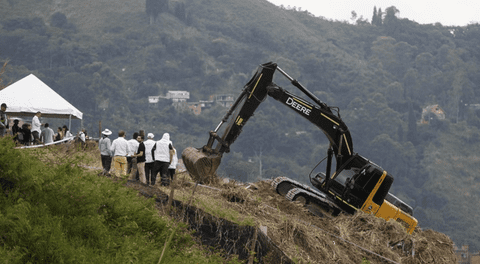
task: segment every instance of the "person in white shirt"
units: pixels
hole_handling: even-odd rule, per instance
[[[42,125],[39,119],[41,117],[41,113],[42,112],[38,111],[32,120],[32,126],[31,130],[34,141],[33,139],[34,144],[39,144],[42,142],[40,141],[41,127]]]
[[[139,132],[134,132],[133,134],[133,138],[127,141],[129,146],[129,152],[127,156],[127,161],[128,165],[127,172],[130,176],[129,178],[130,180],[134,180],[137,173],[137,159],[135,155],[138,149],[140,143],[137,141],[138,133]]]
[[[41,141],[45,144],[52,143],[54,142],[54,131],[50,128],[48,123],[45,123],[44,127],[46,128],[41,132],[41,136],[40,137]]]
[[[79,131],[78,136],[78,141],[81,145],[82,149],[84,149],[86,145],[86,131],[83,127],[81,131]]]
[[[85,143],[86,139],[85,130],[84,127],[79,133],[79,137],[82,142]]]
[[[65,125],[62,127],[63,131],[64,138],[69,138],[73,137],[72,133],[71,133],[66,125]]]
[[[110,176],[109,172],[111,167],[112,156],[111,149],[111,142],[109,138],[108,138],[112,133],[109,129],[105,129],[102,133],[102,137],[99,141],[99,147],[101,155],[101,159],[103,170],[102,175]]]
[[[170,186],[170,178],[168,175],[168,168],[173,158],[173,148],[169,133],[164,133],[161,140],[157,141],[155,145],[152,150],[152,156],[155,161],[154,165],[154,169],[152,177],[152,185],[155,185],[157,174],[160,174],[161,180],[161,186]]]
[[[168,168],[169,175],[171,180],[173,181],[175,173],[176,173],[176,169],[178,162],[177,152],[175,148],[173,146],[173,154],[171,162]]]
[[[128,155],[129,151],[129,147],[127,141],[126,139],[125,141],[125,131],[121,130],[120,130],[118,134],[118,138],[113,141],[111,147],[111,151],[113,156],[114,170],[116,176],[119,177],[123,175],[123,176],[127,176],[127,161],[126,156]]]
[[[151,180],[153,177],[154,161],[152,157],[152,150],[156,142],[152,139],[154,138],[154,133],[148,133],[147,135],[147,139],[144,143],[145,147],[145,163],[144,168],[145,166],[145,172],[146,184],[150,186]]]

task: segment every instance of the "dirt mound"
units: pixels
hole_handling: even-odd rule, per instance
[[[137,182],[129,183],[129,187],[135,188],[145,194],[160,197],[172,196],[174,190],[175,213],[185,216],[187,210],[193,208],[196,224],[191,225],[199,234],[205,225],[209,226],[209,239],[202,239],[203,243],[222,246],[226,252],[239,255],[241,259],[248,257],[248,250],[253,251],[251,247],[252,243],[257,244],[255,248],[257,263],[279,263],[278,260],[273,262],[271,256],[286,255],[281,263],[369,263],[433,263],[457,263],[453,243],[447,235],[430,230],[423,230],[418,226],[412,235],[408,234],[403,226],[395,221],[388,221],[360,212],[354,215],[326,216],[322,218],[315,216],[300,204],[290,202],[276,193],[267,180],[251,184],[242,184],[232,181],[223,180],[211,186],[198,185],[197,189],[187,173],[180,173],[172,187],[147,187]],[[261,252],[259,245],[270,248],[270,252]],[[235,240],[227,234],[234,234]],[[167,204],[167,197],[162,204]]]

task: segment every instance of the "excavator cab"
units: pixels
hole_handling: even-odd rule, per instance
[[[346,211],[352,213],[359,208],[370,201],[380,206],[383,202],[393,182],[393,177],[385,172],[382,168],[359,155],[355,154],[346,162],[329,178],[322,173],[311,179],[312,185],[323,192],[327,192],[331,194],[335,197],[339,206]]]

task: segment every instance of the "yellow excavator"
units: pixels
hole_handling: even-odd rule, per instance
[[[269,96],[280,102],[308,120],[319,128],[326,136],[330,143],[327,153],[325,173],[319,173],[313,177],[309,176],[311,183],[315,188],[306,185],[286,177],[278,177],[272,181],[272,185],[280,195],[291,201],[296,201],[301,203],[313,213],[320,216],[327,212],[333,215],[337,215],[342,212],[352,214],[360,210],[387,220],[393,219],[403,224],[409,234],[413,232],[418,223],[413,216],[413,209],[408,205],[390,193],[389,190],[393,182],[393,177],[379,166],[353,151],[353,145],[350,133],[340,116],[338,108],[330,107],[281,69],[276,63],[269,62],[260,65],[252,78],[244,87],[241,93],[217,126],[210,134],[207,144],[200,148],[187,147],[182,153],[182,158],[187,170],[194,180],[198,182],[208,182],[215,178],[223,154],[229,152],[230,147],[241,133],[243,127],[254,113],[259,105]],[[278,71],[289,80],[291,84],[307,96],[310,100],[299,97],[273,83],[273,74]],[[332,172],[332,165],[335,158],[335,168]]]

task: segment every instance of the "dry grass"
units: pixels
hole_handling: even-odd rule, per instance
[[[80,145],[70,141],[62,144],[52,145],[45,147],[21,149],[20,151],[31,152],[47,165],[62,165],[66,163],[69,163],[73,165],[82,167],[90,171],[96,171],[102,168],[98,146],[95,142],[89,142],[86,148],[82,148]]]
[[[315,216],[299,204],[290,202],[276,193],[272,188],[269,181],[260,181],[251,186],[221,178],[210,186],[200,185],[195,188],[195,183],[187,172],[177,172],[175,180],[170,187],[159,186],[151,189],[158,194],[171,194],[174,189],[174,199],[180,201],[185,204],[189,203],[209,214],[245,226],[261,227],[272,241],[291,259],[298,263],[361,263],[365,260],[376,263],[456,263],[456,258],[453,248],[453,243],[448,236],[431,230],[422,230],[419,226],[411,236],[401,225],[394,221],[386,221],[361,212],[354,215],[342,215],[330,218],[326,217],[322,218]],[[70,146],[59,146],[46,151],[43,158],[47,163],[58,164],[69,157],[82,156],[80,165],[95,173],[100,171],[100,155],[96,147],[89,147],[82,151],[78,151]],[[169,214],[169,209],[160,205],[159,210],[164,216]],[[198,221],[202,221],[205,216],[198,216]]]

